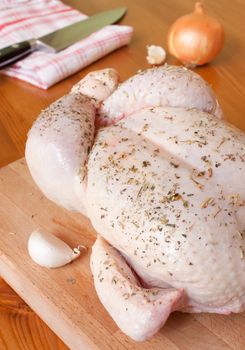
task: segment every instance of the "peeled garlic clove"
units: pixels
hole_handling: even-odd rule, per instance
[[[57,237],[51,234],[39,230],[35,230],[30,236],[28,242],[28,250],[31,257],[33,261],[42,266],[50,268],[55,268],[63,266],[69,263],[75,259],[80,255],[81,245],[77,248],[71,249],[67,244]]]
[[[147,56],[146,58],[148,63],[151,64],[157,64],[155,65],[161,64],[165,61],[166,57],[166,52],[161,46],[151,45],[149,46],[147,46]]]

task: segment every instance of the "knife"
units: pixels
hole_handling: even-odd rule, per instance
[[[10,46],[0,49],[0,69],[5,67],[23,58],[34,51],[39,50],[51,53],[55,53],[62,50],[102,28],[106,26],[114,23],[121,19],[126,12],[128,8],[122,7],[96,14],[86,19],[72,24],[41,37],[28,40],[10,45]]]

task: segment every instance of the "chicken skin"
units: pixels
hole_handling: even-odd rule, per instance
[[[222,120],[222,112],[214,94],[206,82],[195,73],[184,68],[169,66],[164,66],[140,72],[120,85],[118,74],[114,69],[107,69],[91,73],[75,86],[70,93],[55,102],[41,114],[29,132],[26,148],[26,160],[34,180],[47,197],[65,208],[83,213],[90,219],[98,235],[91,254],[91,268],[98,297],[121,330],[136,341],[142,341],[151,337],[163,326],[172,311],[221,313],[242,312],[245,308],[245,181],[245,133]]]

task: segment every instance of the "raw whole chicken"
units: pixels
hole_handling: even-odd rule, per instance
[[[70,93],[55,102],[41,114],[29,132],[26,148],[26,159],[33,178],[47,197],[64,207],[87,215],[98,233],[91,255],[91,268],[98,297],[122,331],[137,341],[148,339],[161,328],[172,311],[221,313],[242,312],[245,306],[245,133],[222,120],[222,112],[212,90],[198,75],[184,68],[169,66],[164,66],[140,72],[119,86],[118,74],[113,68],[91,73],[75,86]]]

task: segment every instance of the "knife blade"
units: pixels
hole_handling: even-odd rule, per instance
[[[52,53],[58,52],[62,50],[102,28],[108,25],[115,23],[123,17],[127,10],[127,8],[123,7],[121,8],[117,8],[109,11],[105,11],[94,15],[84,20],[72,24],[41,37],[28,40],[10,45],[10,46],[0,49],[0,69],[12,64],[17,61],[25,57],[34,51],[39,50]]]

